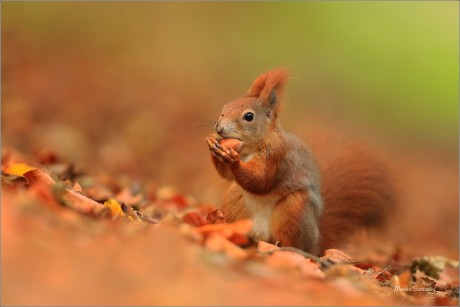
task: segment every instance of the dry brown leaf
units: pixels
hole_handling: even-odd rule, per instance
[[[406,270],[405,270],[401,273],[398,276],[399,286],[402,288],[406,288],[410,287],[412,279],[412,274],[410,270],[408,269]]]
[[[63,188],[61,195],[60,193],[61,200],[74,209],[82,213],[89,214],[96,214],[100,212],[103,208],[100,204],[86,197],[64,187]],[[31,185],[35,187],[37,192],[45,199],[49,201],[55,199],[52,190],[57,184],[48,174],[39,169],[34,169],[24,173],[24,175]]]
[[[79,183],[75,183],[72,189],[77,193],[82,194],[83,192],[82,188]]]
[[[144,198],[142,194],[140,193],[133,195],[130,188],[123,188],[115,197],[120,203],[124,203],[127,205],[131,206],[136,205],[142,202]]]
[[[110,198],[114,198],[114,195],[111,190],[105,187],[100,185],[96,185],[85,189],[85,194],[90,198],[98,202],[104,202],[110,199]]]
[[[207,223],[206,219],[199,213],[195,211],[193,211],[186,213],[183,217],[183,221],[186,223],[199,227],[200,226],[206,225]]]
[[[217,210],[216,209],[216,207],[214,205],[206,203],[203,203],[199,205],[198,209],[202,214],[206,216],[213,211]]]
[[[251,242],[251,241],[246,235],[236,232],[235,231],[228,239],[228,240],[236,245],[241,246],[239,247],[244,247],[248,246]]]
[[[215,210],[209,213],[208,214],[206,217],[206,221],[210,224],[225,224],[226,222],[226,220],[222,212],[218,209]]]
[[[206,240],[205,245],[209,250],[216,252],[223,252],[232,258],[237,259],[243,259],[248,257],[248,253],[243,249],[229,241],[218,233],[211,233]]]
[[[173,187],[169,186],[164,186],[160,188],[156,191],[156,193],[155,198],[161,200],[165,200],[165,201],[169,200],[174,197],[177,193],[175,189]]]
[[[324,256],[321,257],[321,259],[327,260],[331,261],[335,263],[350,263],[352,260],[352,258],[344,252],[340,250],[336,249],[329,249],[324,252]]]
[[[439,275],[439,279],[438,284],[450,285],[454,287],[455,287],[459,285],[458,263],[457,261],[456,265],[447,264],[444,269]]]
[[[279,249],[279,247],[273,244],[260,240],[259,242],[258,240],[258,245],[257,247],[258,251],[262,253],[271,252],[275,250]]]
[[[323,279],[325,278],[325,273],[320,269],[320,265],[318,263],[314,263],[311,259],[304,258],[306,259],[301,267],[301,272],[304,276],[308,276]]]
[[[241,220],[234,223],[226,224],[210,224],[202,226],[197,228],[199,232],[205,235],[212,233],[218,233],[222,235],[222,236],[226,238],[230,237],[233,233],[248,234],[252,227],[252,220]]]
[[[39,183],[50,186],[57,183],[47,174],[39,169],[35,168],[24,173],[23,176],[26,177],[30,184]]]
[[[299,254],[289,251],[278,250],[269,255],[265,260],[265,262],[268,266],[281,269],[298,271],[305,276],[313,277],[318,278],[324,278],[325,276],[324,272],[321,271],[318,264],[314,263],[310,260]]]
[[[284,251],[280,250],[282,251],[277,251],[270,255],[266,258],[265,263],[270,266],[275,267],[296,268],[303,264],[303,263],[305,259],[302,255],[292,252],[288,251]]]
[[[327,277],[335,278],[340,277],[352,277],[363,276],[365,272],[365,271],[356,267],[352,265],[346,264],[335,264],[328,268],[325,272]]]
[[[183,223],[179,225],[179,230],[182,235],[187,238],[197,242],[203,242],[204,237],[202,237],[204,236],[195,229],[197,228],[192,226],[192,225],[185,223]]]

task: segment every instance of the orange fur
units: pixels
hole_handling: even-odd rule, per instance
[[[252,97],[259,97],[263,100],[267,100],[272,90],[275,89],[279,91],[278,94],[280,95],[284,85],[286,83],[288,76],[286,68],[279,68],[270,71],[259,76],[252,84],[250,88],[247,93],[247,96]]]
[[[321,250],[336,247],[344,246],[354,233],[360,230],[366,229],[383,230],[394,213],[397,202],[391,169],[385,159],[365,145],[356,141],[351,140],[333,132],[321,131],[314,131],[307,135],[309,145],[317,158],[322,179],[322,193],[324,208],[320,221],[321,241]]]
[[[271,95],[273,90],[275,90],[279,100],[284,89],[284,86],[288,78],[288,74],[285,68],[282,67],[277,69],[272,70],[259,76],[252,84],[246,95],[250,97],[257,97],[265,102],[269,101]],[[276,113],[278,113],[281,105],[279,102],[276,106]]]
[[[276,152],[276,154],[262,153],[248,162],[242,162],[240,159],[239,163],[232,165],[231,168],[236,182],[247,191],[256,194],[266,194],[272,189],[276,182],[276,178],[279,162],[284,155],[284,152]],[[268,165],[272,165],[272,167],[267,167]]]
[[[272,232],[271,242],[278,242],[282,246],[293,246],[314,253],[318,253],[319,232],[317,230],[317,222],[315,218],[310,218],[312,216],[309,206],[304,205],[308,197],[305,192],[296,192],[282,199],[275,207],[270,221]],[[308,232],[315,235],[309,236],[304,234]]]
[[[281,105],[280,96],[287,78],[286,70],[282,68],[262,74],[252,84],[246,96],[232,101],[225,105],[215,128],[220,137],[237,139],[244,143],[240,153],[232,153],[215,142],[216,136],[208,137],[207,142],[212,154],[214,165],[222,177],[234,181],[225,195],[221,210],[229,222],[245,218],[252,218],[254,222],[253,235],[261,239],[273,242],[279,241],[283,246],[293,246],[316,254],[327,248],[338,248],[346,243],[353,233],[360,229],[382,227],[393,209],[395,201],[394,193],[388,169],[379,157],[361,145],[342,140],[329,135],[316,135],[311,138],[308,147],[297,137],[281,130],[278,121],[278,115]],[[244,119],[248,111],[254,114],[253,119],[249,120]]]

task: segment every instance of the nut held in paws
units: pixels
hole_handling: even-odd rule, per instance
[[[220,142],[221,145],[227,147],[227,148],[231,148],[237,152],[240,152],[242,148],[244,143],[241,141],[237,139],[227,138],[229,139],[222,139]]]

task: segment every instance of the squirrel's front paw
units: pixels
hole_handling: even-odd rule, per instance
[[[240,157],[238,152],[237,152],[232,148],[226,148],[229,152],[228,156],[232,159],[232,163],[236,164],[240,161]]]
[[[209,149],[214,157],[216,157],[219,161],[229,163],[235,163],[239,162],[239,154],[235,151],[233,149],[229,149],[226,147],[221,145],[218,139],[213,135],[209,135],[206,139],[206,143],[207,143]]]

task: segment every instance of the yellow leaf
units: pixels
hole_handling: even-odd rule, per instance
[[[117,200],[116,200],[112,198],[105,202],[104,201],[104,206],[109,208],[111,210],[112,216],[123,216],[125,215],[122,210],[120,205]]]
[[[36,168],[24,163],[14,163],[10,165],[3,171],[6,173],[18,176],[22,176],[29,171],[36,169]]]

